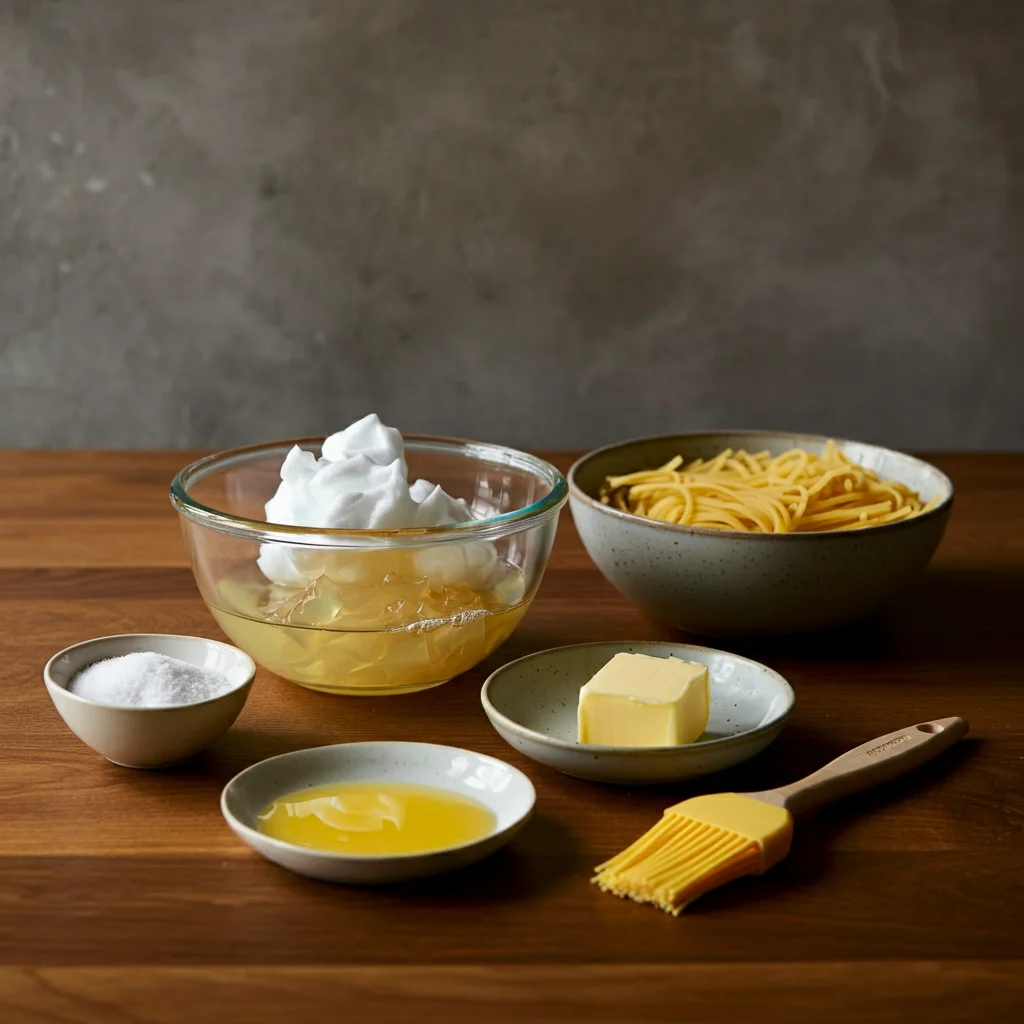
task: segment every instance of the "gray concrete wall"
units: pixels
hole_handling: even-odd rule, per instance
[[[452,433],[527,445],[588,446],[639,433],[719,426],[781,426],[921,447],[1024,447],[1024,3],[1014,0],[143,0],[0,0],[0,445],[227,445],[332,429],[371,409],[405,430]]]

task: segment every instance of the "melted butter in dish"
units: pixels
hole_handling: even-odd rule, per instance
[[[390,782],[350,782],[310,788],[285,795],[272,802],[259,816],[259,829],[264,835],[298,846],[356,856],[382,856],[416,854],[454,847],[479,840],[493,832],[496,825],[495,815],[485,806],[469,797],[434,787]]]

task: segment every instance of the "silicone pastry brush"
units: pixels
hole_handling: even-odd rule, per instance
[[[697,897],[740,876],[761,874],[783,859],[790,849],[794,816],[803,817],[840,798],[890,780],[916,768],[952,746],[968,732],[968,722],[958,716],[922,723],[876,738],[844,754],[806,778],[782,788],[746,794],[728,793],[695,797],[668,808],[659,823],[619,855],[598,866],[593,881],[605,891],[657,906],[676,916]]]

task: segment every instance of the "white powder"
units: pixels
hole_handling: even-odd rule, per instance
[[[137,652],[95,663],[78,672],[68,684],[68,691],[84,698],[107,705],[137,707],[164,707],[201,702],[227,693],[235,687],[222,673],[154,652]]]

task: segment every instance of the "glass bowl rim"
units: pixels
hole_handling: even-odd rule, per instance
[[[565,475],[547,460],[521,450],[485,442],[431,435],[402,434],[407,450],[457,456],[498,466],[505,465],[525,471],[550,484],[549,493],[529,505],[490,517],[434,527],[421,527],[387,530],[320,528],[271,523],[235,515],[203,504],[189,494],[188,489],[195,481],[233,461],[242,460],[277,449],[288,450],[295,446],[320,445],[326,436],[311,436],[273,441],[216,452],[191,462],[176,474],[169,488],[170,501],[180,515],[201,526],[248,539],[281,542],[299,546],[338,546],[338,542],[354,542],[355,546],[394,546],[396,542],[415,545],[464,540],[486,540],[505,535],[522,526],[534,525],[557,513],[567,501],[569,492]]]

